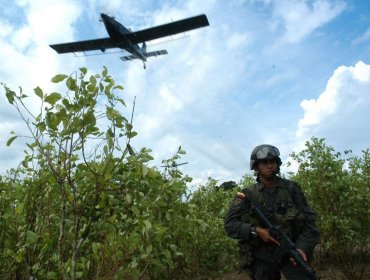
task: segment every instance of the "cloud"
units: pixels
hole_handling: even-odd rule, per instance
[[[6,32],[3,31],[4,40],[0,44],[0,58],[3,64],[7,64],[7,68],[0,70],[1,77],[6,82],[15,86],[20,85],[25,88],[32,88],[38,85],[48,87],[51,76],[56,73],[60,64],[55,53],[48,45],[57,41],[67,39],[72,39],[74,31],[70,24],[75,21],[79,14],[79,7],[72,1],[60,1],[51,3],[50,1],[23,1],[21,3],[25,17],[21,25],[16,22],[8,23],[4,23]],[[13,74],[18,72],[18,76]],[[19,77],[22,77],[21,82]]]
[[[46,93],[55,86],[50,81],[51,77],[55,75],[63,64],[53,50],[48,47],[49,43],[73,37],[73,29],[71,25],[78,15],[79,7],[72,1],[59,1],[55,2],[47,1],[16,1],[10,2],[5,12],[8,20],[0,20],[0,59],[4,67],[0,68],[0,81],[6,83],[12,90],[19,91],[18,86],[22,87],[24,93],[30,96],[25,102],[30,110],[34,112],[38,109],[39,104],[33,97],[33,88],[40,86]],[[20,133],[26,134],[27,129],[21,120],[19,115],[15,113],[15,109],[10,106],[7,101],[4,94],[0,95],[0,112],[1,117],[0,132],[0,145],[4,147],[11,130]],[[7,147],[1,150],[1,169],[5,170],[11,167],[15,167],[22,156],[25,139],[21,138],[13,142],[11,148]],[[0,89],[2,93],[4,89]]]
[[[351,42],[354,44],[360,44],[365,42],[369,40],[370,40],[370,26],[362,35],[356,38]]]
[[[55,90],[50,78],[58,73],[69,74],[81,67],[87,67],[90,73],[100,73],[103,65],[107,66],[114,80],[126,88],[120,95],[127,104],[124,114],[129,120],[135,95],[136,107],[133,121],[134,129],[139,134],[131,142],[134,148],[148,147],[152,149],[158,165],[166,158],[172,156],[180,145],[188,152],[183,159],[190,163],[179,167],[196,180],[203,180],[210,176],[222,180],[244,175],[247,171],[250,152],[255,145],[265,142],[277,145],[284,156],[288,154],[296,139],[300,141],[324,131],[333,139],[338,135],[337,124],[332,122],[343,112],[349,116],[351,121],[340,118],[342,128],[351,127],[355,116],[364,117],[340,99],[350,100],[345,94],[346,83],[362,90],[365,96],[366,90],[360,87],[361,82],[366,88],[366,71],[357,70],[356,74],[350,74],[350,67],[344,67],[343,73],[335,72],[335,86],[329,86],[334,93],[318,97],[328,72],[334,71],[331,65],[351,65],[353,60],[367,60],[358,53],[349,53],[347,57],[333,54],[334,45],[325,39],[326,48],[322,48],[323,36],[318,36],[314,47],[299,43],[318,30],[326,33],[329,22],[336,20],[333,24],[340,24],[340,15],[347,8],[343,1],[238,0],[234,1],[198,0],[183,1],[121,0],[104,1],[100,0],[79,1],[69,0],[53,1],[42,0],[38,1],[25,0],[12,2],[0,12],[0,56],[3,66],[0,70],[0,78],[14,89],[21,85],[27,94],[37,85],[46,91]],[[97,21],[101,12],[107,13],[134,30],[206,13],[211,26],[187,32],[187,37],[169,42],[169,38],[164,38],[165,44],[148,43],[148,50],[167,49],[169,54],[149,60],[145,71],[141,61],[122,62],[117,54],[75,58],[72,54],[57,55],[48,44],[108,36],[104,26]],[[9,129],[20,131],[16,122],[16,114],[0,99],[0,115],[4,126],[0,126],[1,140],[6,141]],[[349,38],[358,32],[359,26],[353,25],[356,29],[353,34],[346,34],[347,41],[338,46],[338,51],[343,51]],[[299,104],[302,100],[304,116],[296,130],[301,111]],[[353,103],[364,112],[361,104]],[[341,38],[333,32],[333,38]],[[330,57],[332,64],[326,62]],[[3,158],[10,157],[8,152]],[[320,46],[320,53],[315,47]]]
[[[304,39],[314,31],[332,20],[344,11],[347,5],[342,1],[331,2],[326,0],[305,1],[287,0],[282,0],[280,1],[276,1],[273,13],[276,21],[280,22],[283,26],[285,30],[285,33],[282,40],[291,43],[298,43]]]
[[[370,66],[361,61],[352,66],[341,66],[336,69],[328,81],[325,89],[317,99],[303,100],[300,105],[304,111],[304,117],[299,120],[298,127],[296,134],[297,150],[304,148],[303,143],[313,137],[326,138],[328,142],[340,151],[357,148],[357,153],[362,148],[367,148],[370,135],[370,131],[368,128],[368,119],[370,119]]]

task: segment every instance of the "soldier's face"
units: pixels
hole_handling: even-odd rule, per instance
[[[278,167],[276,159],[267,159],[259,161],[256,165],[256,171],[258,172],[261,177],[268,178],[274,178],[277,173]]]

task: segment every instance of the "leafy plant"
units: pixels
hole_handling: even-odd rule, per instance
[[[25,100],[31,98],[20,89],[17,93],[3,84],[8,101],[16,109],[28,128],[28,135],[14,133],[6,145],[11,145],[21,137],[32,140],[26,144],[25,156],[19,168],[10,170],[0,181],[0,224],[0,279],[95,279],[184,278],[205,273],[204,267],[211,267],[207,257],[213,257],[223,250],[222,242],[227,240],[220,227],[221,217],[209,219],[200,218],[193,203],[188,201],[187,184],[192,180],[177,168],[177,162],[185,152],[180,147],[173,157],[163,161],[166,167],[164,173],[147,166],[148,161],[153,159],[147,147],[136,152],[129,142],[136,135],[131,122],[122,113],[126,110],[124,101],[115,94],[124,88],[115,84],[105,67],[101,74],[89,75],[84,67],[70,76],[61,74],[54,76],[52,82],[64,85],[68,91],[64,94],[53,92],[49,94],[37,87],[32,94],[40,103],[39,114],[33,115]],[[204,229],[212,229],[218,241],[205,248],[202,257],[205,264],[195,268],[196,259],[191,255],[205,239]],[[212,266],[215,273],[224,269]],[[194,235],[199,242],[192,243]]]
[[[37,86],[32,94],[32,105],[40,104],[36,115],[27,102],[31,97],[20,89],[17,93],[3,84],[8,102],[19,114],[28,128],[28,133],[12,133],[6,145],[12,145],[21,138],[26,138],[25,155],[18,168],[9,170],[0,180],[0,279],[194,279],[218,277],[223,273],[236,270],[238,265],[236,242],[226,236],[223,226],[223,220],[236,190],[217,187],[217,181],[211,178],[192,193],[187,188],[192,179],[181,172],[178,162],[185,152],[180,146],[174,156],[163,161],[165,168],[163,172],[147,164],[153,159],[150,149],[144,147],[137,151],[131,146],[131,139],[138,134],[133,130],[132,120],[125,117],[128,113],[123,99],[119,97],[123,87],[116,84],[105,67],[100,74],[88,74],[87,68],[80,68],[78,72],[68,76],[63,74],[56,75],[51,81],[67,91],[63,94],[58,92],[46,93]],[[361,279],[369,250],[370,206],[369,188],[370,168],[370,152],[365,150],[362,157],[353,157],[350,152],[344,152],[344,157],[326,145],[324,139],[314,138],[306,144],[306,149],[292,156],[299,166],[298,172],[292,175],[294,179],[300,182],[318,216],[318,222],[322,236],[321,253],[334,256],[346,275]],[[244,176],[238,184],[241,189],[255,181],[251,176]]]
[[[366,261],[369,256],[370,234],[370,175],[369,171],[370,159],[368,150],[363,151],[363,158],[352,156],[351,151],[344,151],[344,158],[341,153],[335,152],[333,148],[325,144],[325,139],[312,138],[310,142],[306,142],[306,149],[298,153],[293,153],[292,157],[299,165],[298,171],[294,176],[301,184],[318,216],[317,221],[321,231],[322,243],[320,247],[323,253],[333,256],[340,265],[344,274],[351,279],[361,279],[366,267]]]

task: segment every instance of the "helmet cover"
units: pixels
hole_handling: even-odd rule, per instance
[[[280,153],[278,149],[274,146],[265,144],[261,145],[259,145],[254,148],[251,154],[250,161],[250,169],[253,170],[254,168],[255,163],[262,160],[275,158],[279,167],[281,164]]]

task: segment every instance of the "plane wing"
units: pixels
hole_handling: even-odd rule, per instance
[[[158,26],[138,31],[127,34],[126,38],[133,43],[139,43],[156,39],[180,33],[194,29],[210,25],[207,18],[205,14],[173,22]]]
[[[197,16],[169,23],[135,32],[129,33],[124,35],[130,43],[135,44],[160,38],[176,34],[209,25],[208,18],[204,14]],[[81,52],[89,51],[98,50],[104,51],[110,48],[123,48],[128,43],[116,41],[108,37],[108,38],[97,39],[67,43],[49,45],[58,53]]]
[[[105,51],[105,49],[112,48],[116,48],[120,46],[115,42],[109,38],[101,38],[103,39],[98,39],[74,42],[50,45],[50,47],[54,49],[57,53],[81,52],[87,51],[98,50]]]

